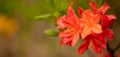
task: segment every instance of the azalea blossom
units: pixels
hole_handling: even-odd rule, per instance
[[[65,29],[65,30],[60,32],[59,35],[60,38],[62,38],[62,40],[60,44],[62,45],[65,44],[72,46],[74,46],[77,42],[78,41],[81,30],[81,26],[79,22],[79,20],[72,7],[72,4],[69,5],[71,6],[69,6],[67,11],[67,15],[63,16],[58,18],[57,22],[59,30],[60,29]]]
[[[65,15],[61,17],[58,18],[57,21],[58,26],[57,27],[58,29],[62,29],[59,34],[59,37],[62,39],[60,43],[62,45],[66,44],[72,46],[74,46],[78,41],[80,37],[83,41],[84,39],[84,43],[79,47],[78,52],[80,54],[81,54],[90,47],[90,48],[94,48],[92,49],[97,53],[101,53],[102,49],[102,48],[106,49],[106,38],[110,40],[112,40],[114,35],[113,31],[110,29],[110,25],[111,27],[113,23],[116,18],[114,15],[106,15],[106,13],[110,7],[107,3],[103,4],[100,8],[97,8],[97,6],[94,2],[90,2],[89,4],[92,8],[92,11],[91,9],[87,9],[85,10],[81,7],[78,8],[78,15],[79,13],[80,17],[77,16],[73,8],[72,9],[72,4],[70,4],[67,10],[67,15]]]
[[[113,15],[106,15],[107,10],[111,7],[109,5],[105,3],[103,6],[98,9],[97,10],[97,6],[94,2],[90,2],[90,6],[91,6],[93,10],[93,14],[90,9],[88,13],[83,13],[89,10],[83,11],[80,7],[79,11],[81,15],[82,12],[82,17],[81,19],[86,20],[84,19],[92,20],[91,24],[92,23],[93,24],[99,24],[99,28],[97,25],[95,28],[95,29],[92,30],[91,27],[93,26],[88,26],[89,28],[88,27],[85,31],[87,32],[85,33],[84,32],[85,26],[81,33],[81,38],[82,36],[85,41],[85,43],[80,46],[78,50],[78,53],[81,54],[86,50],[89,48],[87,47],[92,47],[95,51],[96,53],[100,53],[102,48],[105,48],[106,50],[106,38],[108,38],[110,40],[114,39],[113,38],[113,31],[110,29],[109,28],[113,23],[113,21],[117,18]],[[100,33],[97,33],[97,30],[94,30],[98,27],[99,29],[98,30]],[[85,18],[83,18],[84,16],[83,15],[85,15]],[[84,27],[85,25],[84,24],[84,21],[83,23]],[[90,25],[90,22],[89,24],[86,25],[89,25]],[[98,15],[97,17],[95,16]],[[97,19],[97,23],[96,21]],[[85,35],[84,37],[84,33]],[[95,18],[92,18],[93,17]],[[99,22],[100,21],[102,22]]]
[[[84,38],[89,35],[93,33],[99,34],[102,33],[102,26],[98,23],[100,23],[100,17],[102,17],[98,14],[95,14],[89,9],[84,11],[83,10],[80,20],[81,25],[82,23],[83,29],[81,33],[81,37]],[[78,9],[79,11],[81,10],[79,9]]]
[[[101,22],[103,32],[103,36],[109,38],[107,39],[112,40],[114,35],[113,36],[113,31],[110,29],[109,28],[113,23],[116,18],[115,15],[106,15],[106,13],[110,7],[108,3],[104,3],[101,7],[97,9],[97,5],[93,2],[90,2],[89,4],[92,8],[95,14],[97,14],[101,15],[102,24]]]
[[[102,36],[101,34],[92,34],[88,36],[84,39],[86,41],[79,47],[78,52],[80,54],[82,54],[86,49],[87,51],[88,47],[92,47],[95,51],[97,53],[101,53],[102,49],[100,48],[106,48],[106,44],[105,40]]]

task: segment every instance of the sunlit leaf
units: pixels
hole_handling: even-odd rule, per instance
[[[58,36],[58,32],[56,32],[56,31],[52,29],[47,29],[49,30],[45,30],[44,33],[49,36]]]
[[[53,16],[52,14],[45,14],[43,15],[37,16],[33,19],[40,20],[41,20],[49,18]]]

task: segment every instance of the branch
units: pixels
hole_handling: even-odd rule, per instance
[[[119,49],[120,47],[120,42],[118,45],[114,50],[115,51]]]
[[[120,48],[120,42],[118,45],[115,49],[111,49],[108,43],[107,44],[107,49],[108,51],[111,55],[111,57],[114,57],[114,55],[116,51],[116,50]]]
[[[107,49],[110,54],[111,54],[111,57],[115,57],[114,56],[115,51],[114,50],[110,48],[109,44],[107,42]]]

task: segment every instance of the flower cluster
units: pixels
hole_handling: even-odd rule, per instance
[[[113,32],[110,28],[110,27],[113,23],[113,21],[117,18],[113,15],[106,15],[106,13],[110,7],[107,3],[105,3],[99,8],[97,8],[97,6],[94,2],[90,2],[89,5],[90,5],[92,9],[89,9],[85,10],[81,7],[78,7],[78,12],[79,16],[77,16],[73,8],[72,7],[72,2],[69,6],[67,10],[67,15],[65,15],[61,17],[58,18],[57,21],[58,26],[56,27],[59,29],[63,29],[61,32],[60,30],[59,37],[62,39],[60,43],[62,45],[66,44],[67,45],[71,46],[75,46],[75,45],[78,41],[80,38],[85,41],[84,42],[80,47],[79,46],[78,53],[81,54],[86,50],[89,48],[87,47],[92,47],[96,53],[101,53],[101,49],[104,48],[106,49],[106,39],[111,40],[113,39]]]

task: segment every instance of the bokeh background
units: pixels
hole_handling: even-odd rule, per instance
[[[53,29],[57,31],[56,27],[55,22],[54,22],[57,16],[61,14],[65,14],[65,11],[68,5],[69,5],[69,1],[65,0],[0,0],[0,57],[103,57],[101,56],[96,54],[91,50],[93,49],[88,49],[84,54],[80,55],[77,54],[77,50],[80,44],[81,40],[77,44],[75,47],[63,46],[59,46],[60,38],[56,37],[52,37],[45,34],[44,31],[48,29]],[[114,49],[120,42],[120,0],[105,0],[105,2],[107,2],[110,4],[111,8],[109,12],[116,15],[117,17],[117,18],[113,26],[113,31],[114,29],[115,36],[113,40],[109,42],[111,48]],[[74,0],[76,6],[74,6],[75,10],[77,6],[82,6],[85,8],[89,8],[87,7],[88,5],[84,2],[90,2],[87,0],[84,1],[80,0],[81,1]],[[116,52],[116,57],[120,57],[120,47]],[[102,0],[101,1],[101,3],[99,3],[99,7],[102,3]],[[44,16],[39,16],[42,15]],[[53,2],[54,1],[56,2]],[[45,14],[47,15],[44,15]],[[38,20],[39,19],[41,20]]]

